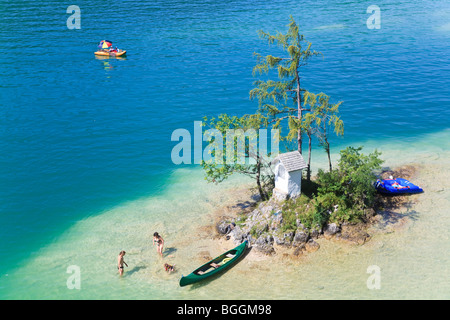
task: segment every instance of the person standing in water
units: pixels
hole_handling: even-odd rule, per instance
[[[161,256],[162,258],[163,254],[162,253],[163,249],[164,241],[162,237],[156,232],[153,235],[153,246],[156,242],[157,246],[157,251]]]
[[[126,253],[125,251],[121,251],[119,254],[118,259],[118,266],[117,266],[120,276],[124,275],[123,274],[124,269],[123,264],[124,264],[128,267],[127,263],[124,260],[124,256]]]

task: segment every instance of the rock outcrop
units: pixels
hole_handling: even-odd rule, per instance
[[[216,229],[219,234],[225,235],[237,245],[247,239],[252,247],[257,251],[266,255],[272,255],[276,253],[276,247],[280,248],[291,249],[292,255],[299,256],[319,250],[320,246],[316,240],[321,238],[341,240],[360,245],[365,243],[370,237],[366,232],[364,227],[355,227],[351,225],[339,225],[335,223],[326,224],[323,228],[318,227],[310,230],[303,225],[297,218],[296,225],[297,229],[294,231],[283,231],[283,202],[274,197],[268,201],[261,203],[249,212],[236,218],[222,220],[216,225]]]

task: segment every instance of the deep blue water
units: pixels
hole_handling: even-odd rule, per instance
[[[448,128],[450,119],[450,4],[445,1],[377,1],[381,11],[381,30],[369,30],[366,25],[368,1],[323,2],[307,1],[124,1],[117,2],[83,1],[78,3],[81,9],[81,30],[69,30],[66,25],[68,5],[57,1],[2,1],[0,5],[0,226],[2,237],[0,254],[7,257],[4,269],[12,268],[57,236],[76,221],[128,200],[164,191],[167,176],[177,167],[170,160],[171,149],[176,144],[170,141],[171,132],[179,127],[193,130],[193,122],[206,115],[251,113],[257,109],[257,102],[249,100],[248,94],[252,87],[252,68],[255,63],[254,52],[280,54],[276,47],[269,48],[257,35],[258,30],[285,32],[290,13],[296,19],[306,37],[323,56],[312,59],[301,75],[304,87],[314,92],[325,92],[335,101],[344,100],[340,113],[345,123],[345,140],[333,140],[336,149],[340,143],[356,143],[370,139],[395,139],[406,143],[426,134]],[[94,57],[95,46],[101,39],[110,39],[119,47],[129,51],[126,59],[98,59]]]

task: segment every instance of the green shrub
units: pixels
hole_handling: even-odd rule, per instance
[[[349,207],[361,209],[372,206],[374,203],[376,191],[372,184],[377,178],[373,171],[379,169],[384,161],[378,158],[382,154],[376,150],[368,155],[367,156],[361,153],[362,147],[356,148],[348,147],[340,152],[339,169],[341,176],[341,181],[344,187],[344,193],[346,197],[348,206]]]
[[[379,169],[383,161],[377,157],[382,154],[376,151],[367,156],[361,153],[362,147],[357,148],[349,147],[340,152],[341,157],[338,163],[338,168],[330,172],[318,171],[318,192],[315,205],[317,213],[329,212],[328,222],[333,222],[340,223],[346,221],[354,222],[362,219],[364,215],[364,209],[373,206],[376,192],[373,183],[376,179],[374,170]]]
[[[297,228],[296,220],[299,219],[304,226],[311,229],[317,226],[321,227],[327,223],[358,222],[364,217],[364,209],[374,205],[375,193],[375,189],[372,183],[377,179],[373,171],[380,168],[383,161],[378,157],[382,154],[377,151],[366,156],[360,152],[362,147],[357,148],[349,147],[340,152],[341,157],[338,163],[338,168],[328,172],[319,169],[317,179],[317,181],[310,185],[310,189],[315,190],[307,195],[303,194],[298,198],[286,201],[283,207],[283,222],[281,228],[282,232],[295,231]]]
[[[300,218],[302,222],[302,223],[306,228],[311,229],[316,228],[316,226],[322,227],[328,220],[328,212],[324,210],[318,210],[317,204],[318,206],[317,198],[316,198],[312,200],[311,200],[308,208]]]

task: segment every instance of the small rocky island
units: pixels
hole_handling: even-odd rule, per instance
[[[243,213],[234,218],[221,220],[217,225],[217,233],[228,236],[237,244],[247,239],[251,245],[260,252],[269,255],[276,254],[275,247],[280,246],[286,249],[292,249],[292,254],[298,256],[308,252],[313,252],[318,250],[320,246],[316,241],[319,237],[323,237],[327,239],[336,238],[352,242],[356,244],[363,244],[371,237],[366,231],[367,225],[362,223],[356,224],[342,224],[330,223],[325,226],[312,229],[306,228],[298,218],[296,222],[297,230],[285,232],[282,227],[283,221],[283,209],[284,203],[272,198],[269,200],[261,203],[249,213]],[[235,226],[230,228],[233,222]]]
[[[234,214],[227,216],[222,215],[216,225],[218,235],[238,244],[247,239],[253,248],[266,255],[273,255],[281,251],[285,254],[287,253],[294,257],[298,257],[308,253],[317,251],[320,247],[317,239],[322,238],[343,241],[355,245],[362,245],[371,239],[370,229],[376,224],[382,224],[387,221],[398,221],[406,217],[398,211],[410,201],[410,196],[390,197],[377,195],[372,207],[364,209],[364,214],[359,221],[345,221],[340,223],[332,222],[321,225],[306,226],[302,219],[302,214],[312,203],[303,195],[295,199],[282,200],[275,195],[268,200],[263,202],[256,200],[251,203],[235,206]],[[417,167],[409,165],[392,170],[386,169],[380,173],[379,177],[385,179],[391,176],[409,178],[413,177],[417,171]],[[340,210],[336,206],[333,210]],[[332,211],[327,213],[331,215]]]

